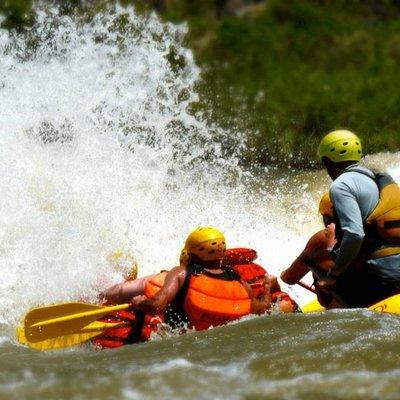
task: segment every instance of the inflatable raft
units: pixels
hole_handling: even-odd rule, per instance
[[[370,310],[383,313],[400,314],[400,294],[392,296],[381,301],[367,308]],[[302,312],[306,313],[313,312],[322,312],[327,310],[322,306],[321,306],[317,299],[316,299],[301,308]]]

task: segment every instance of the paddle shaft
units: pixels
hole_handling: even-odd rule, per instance
[[[298,284],[298,285],[309,291],[314,294],[316,294],[316,291],[310,286],[301,281],[300,281],[296,283]]]

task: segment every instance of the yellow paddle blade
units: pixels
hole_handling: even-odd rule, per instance
[[[392,296],[381,301],[367,308],[370,310],[376,312],[387,313],[400,314],[400,294]],[[318,312],[325,311],[325,308],[320,305],[317,298],[306,305],[302,307],[302,312],[306,313],[311,312]]]
[[[28,312],[24,321],[24,327],[25,335],[30,343],[34,343],[70,334],[76,332],[105,315],[117,311],[128,309],[130,305],[126,304],[114,306],[100,306],[91,304],[79,303],[68,303],[34,309]]]
[[[117,328],[129,325],[129,322],[124,321],[113,323],[98,321],[96,321],[84,327],[80,330],[71,334],[59,336],[52,339],[48,339],[37,342],[29,342],[26,337],[24,329],[21,327],[17,328],[17,337],[19,342],[32,348],[41,350],[45,350],[61,348],[73,346],[85,342],[90,339],[99,335],[102,335],[107,329]]]

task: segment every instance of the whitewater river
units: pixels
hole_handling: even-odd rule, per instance
[[[316,211],[319,197],[328,188],[329,180],[323,171],[306,172],[268,168],[243,168],[239,163],[241,151],[246,148],[246,140],[239,132],[227,132],[208,122],[202,114],[190,115],[187,107],[197,100],[196,85],[200,72],[190,51],[182,45],[187,27],[160,23],[156,16],[138,17],[133,10],[116,9],[87,22],[59,16],[57,10],[38,11],[38,23],[27,36],[11,36],[7,31],[0,32],[0,399],[363,399],[400,399],[400,318],[358,310],[309,315],[274,315],[247,319],[229,326],[107,351],[94,351],[90,346],[51,352],[36,352],[17,343],[15,330],[29,308],[81,299],[94,301],[99,290],[122,280],[127,270],[114,270],[107,260],[118,248],[138,260],[140,276],[176,265],[186,235],[198,225],[214,225],[226,233],[228,247],[249,246],[257,249],[260,263],[277,276],[294,259],[312,233],[322,226]],[[400,182],[400,154],[380,154],[366,161],[390,172]],[[302,305],[312,298],[304,289],[283,287]],[[185,62],[178,69],[170,64],[171,53]],[[118,33],[122,20],[126,31]]]

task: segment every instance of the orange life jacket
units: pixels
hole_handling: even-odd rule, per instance
[[[188,267],[187,285],[186,292],[184,299],[183,309],[189,321],[189,325],[197,330],[202,330],[214,326],[222,325],[239,318],[250,313],[250,308],[251,300],[246,290],[235,273],[229,273],[228,278],[224,272],[222,280],[218,275],[207,274],[200,272],[196,272],[192,273],[191,267]],[[152,332],[155,332],[158,328],[159,323],[164,321],[163,315],[146,315],[142,331],[142,339],[145,340],[149,338]],[[146,286],[145,293],[146,297],[152,297],[159,291],[163,284],[167,272],[162,272],[151,279]]]
[[[190,326],[198,330],[208,329],[209,327],[223,325],[249,314],[251,311],[251,300],[249,295],[236,273],[228,272],[218,275],[214,275],[203,270],[197,265],[189,265],[188,268],[189,281],[183,308],[187,315],[189,320]]]
[[[251,262],[257,257],[256,251],[248,248],[235,248],[227,250],[223,263],[223,267],[231,267],[243,280],[247,281],[252,285],[252,289],[255,296],[259,296],[264,291],[264,284],[260,282],[266,272],[260,265]],[[141,339],[148,340],[153,332],[156,332],[159,324],[165,321],[164,315],[160,314],[154,315],[147,314],[145,318],[142,330]],[[150,279],[147,284],[144,293],[147,297],[151,298],[160,290],[164,283],[168,271],[163,271]],[[192,296],[189,303],[193,302],[197,305],[197,296],[195,296],[195,292],[191,292]],[[197,329],[201,328],[204,324],[198,321],[196,321]],[[214,321],[214,325],[220,325],[220,322]],[[230,319],[226,320],[226,316],[222,318],[227,323]],[[248,296],[246,291],[246,296]]]

